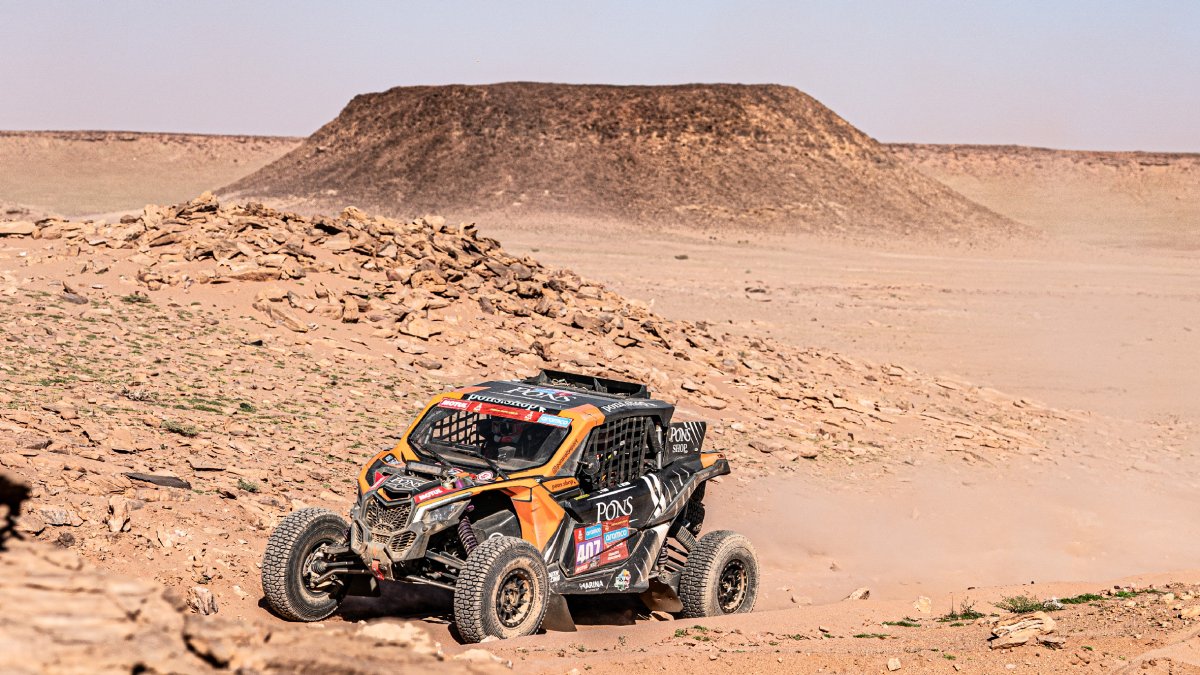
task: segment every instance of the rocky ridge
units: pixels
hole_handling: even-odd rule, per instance
[[[114,223],[42,219],[0,235],[0,330],[8,357],[0,361],[0,464],[32,485],[32,502],[18,525],[25,535],[73,550],[111,570],[148,575],[184,594],[198,585],[210,590],[221,608],[249,614],[258,595],[256,562],[269,529],[288,511],[308,504],[346,510],[357,469],[377,448],[392,443],[430,393],[473,381],[530,374],[546,366],[644,381],[661,397],[679,402],[679,418],[711,420],[708,445],[730,453],[738,482],[778,472],[828,473],[916,461],[1000,462],[1012,456],[1055,455],[1057,440],[1079,432],[1080,416],[891,364],[868,364],[836,354],[726,333],[718,325],[662,319],[642,303],[622,298],[600,284],[511,254],[469,225],[451,225],[436,217],[402,222],[348,208],[336,216],[305,217],[252,204],[225,206],[206,194],[183,205],[156,207]]]

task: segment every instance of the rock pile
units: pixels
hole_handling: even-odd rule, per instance
[[[100,251],[126,252],[137,266],[136,279],[149,293],[167,287],[252,283],[251,290],[233,289],[241,298],[253,293],[252,307],[273,324],[303,334],[332,322],[359,324],[411,356],[405,364],[436,371],[447,365],[422,342],[463,348],[454,359],[493,368],[489,354],[505,356],[518,369],[532,370],[547,365],[594,370],[644,381],[662,393],[710,410],[747,409],[754,420],[793,416],[788,409],[811,410],[824,418],[823,432],[786,439],[760,439],[750,445],[761,453],[785,461],[818,456],[811,441],[854,436],[858,430],[885,429],[898,418],[913,415],[942,429],[931,437],[988,453],[1037,443],[1028,432],[1030,411],[1006,410],[1006,419],[973,420],[936,401],[958,385],[922,379],[899,366],[868,366],[838,356],[722,334],[704,322],[666,321],[651,311],[569,271],[548,269],[532,258],[509,255],[496,240],[478,235],[473,225],[452,226],[437,216],[406,222],[366,214],[351,206],[337,216],[304,217],[252,203],[224,209],[210,193],[190,202],[170,207],[150,207],[115,224],[42,220],[27,233],[34,239],[62,239],[69,255],[93,255],[92,270],[104,268],[94,257]],[[888,397],[895,383],[914,386],[933,405]],[[64,287],[66,299],[87,302]]]
[[[315,672],[349,674],[383,672],[397,667],[467,673],[502,672],[501,668],[485,662],[442,661],[442,654],[423,631],[410,626],[405,640],[391,640],[365,653],[355,647],[363,634],[375,627],[339,626],[316,634],[305,626],[275,626],[269,631],[254,624],[185,614],[182,601],[155,583],[95,571],[74,552],[22,540],[7,541],[8,534],[0,532],[0,637],[0,672],[17,674],[46,672],[92,674],[143,672],[162,673],[204,673],[226,671],[272,673]],[[20,494],[19,481],[0,471],[0,489],[6,497],[4,508],[18,510],[21,500],[6,496]],[[351,660],[343,655],[351,653],[362,655]]]

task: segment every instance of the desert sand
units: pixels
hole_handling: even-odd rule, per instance
[[[43,132],[0,132],[0,205],[22,206],[40,213],[73,216],[124,211],[151,203],[170,203],[189,199],[203,191],[226,184],[278,159],[298,145],[301,139],[281,137],[237,136],[99,131]]]
[[[959,150],[905,147],[895,152],[920,171],[1019,226],[1016,236],[972,238],[957,230],[910,238],[833,229],[816,234],[757,228],[623,223],[617,237],[604,220],[549,215],[478,223],[479,236],[500,240],[497,260],[596,291],[541,294],[565,312],[486,280],[474,289],[408,276],[394,293],[365,292],[388,278],[352,247],[387,218],[367,215],[349,231],[306,238],[312,258],[291,254],[248,229],[222,250],[199,233],[218,207],[226,219],[277,217],[237,210],[249,195],[163,210],[141,208],[159,193],[130,178],[117,201],[95,206],[96,220],[36,221],[37,235],[0,236],[6,379],[0,394],[0,465],[34,489],[21,530],[32,545],[65,547],[106,573],[148,579],[185,598],[198,586],[212,591],[222,616],[282,631],[259,603],[256,563],[272,524],[299,504],[347,509],[358,464],[402,429],[426,395],[448,385],[552,365],[641,377],[689,417],[714,421],[713,445],[729,450],[736,470],[710,491],[710,527],[744,530],[757,544],[764,567],[763,591],[753,614],[694,622],[650,620],[622,602],[575,602],[578,633],[551,633],[482,646],[521,672],[584,672],[619,667],[629,672],[886,672],[896,664],[903,672],[1199,672],[1200,525],[1195,519],[1200,447],[1200,275],[1189,156],[1160,157],[1174,178],[1153,183],[1153,197],[1130,199],[1114,186],[1146,183],[1144,162],[1103,162],[1111,181],[1082,180],[1079,155],[1021,149]],[[354,601],[326,625],[353,638],[354,622],[413,621],[440,643],[447,659],[466,652],[446,626],[447,596],[396,585],[378,601]],[[990,650],[992,629],[1013,616],[997,606],[1010,597],[1083,600],[1047,613],[1058,626],[1045,643]],[[54,177],[42,177],[0,199],[60,214],[80,214],[77,197],[54,200]],[[393,214],[415,237],[460,236],[457,221]],[[127,477],[132,472],[185,479],[190,489],[162,487]],[[110,178],[99,168],[81,174],[84,195]],[[1018,189],[1053,179],[1071,187],[1031,194]],[[280,204],[310,214],[328,205],[278,198]],[[617,308],[626,328],[586,320]],[[191,176],[166,190],[175,193],[213,180]],[[260,658],[254,639],[241,637],[245,659]],[[635,328],[651,316],[666,338]],[[955,617],[970,606],[982,617]],[[478,310],[482,294],[496,311]],[[866,586],[867,599],[845,599]]]

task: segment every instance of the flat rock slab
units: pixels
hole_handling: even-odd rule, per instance
[[[149,483],[163,487],[177,488],[182,489],[191,489],[191,484],[185,480],[175,476],[158,475],[135,472],[127,472],[123,474],[130,479]]]

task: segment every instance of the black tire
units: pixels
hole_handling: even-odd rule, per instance
[[[687,502],[684,513],[684,517],[688,523],[687,527],[692,534],[698,536],[701,531],[705,517],[705,508],[702,502],[698,498],[694,497]]]
[[[539,552],[529,542],[513,537],[502,536],[487,539],[472,551],[459,575],[454,592],[454,618],[459,633],[465,642],[476,643],[490,636],[505,639],[532,634],[540,627],[547,608],[548,586],[546,567]]]
[[[746,537],[731,531],[715,531],[703,536],[689,553],[680,580],[679,595],[683,605],[682,618],[696,618],[751,612],[756,601],[759,583],[759,566],[754,548]]]
[[[345,543],[348,535],[348,524],[342,517],[326,509],[307,508],[289,514],[275,529],[270,537],[264,554],[261,575],[263,592],[270,609],[281,618],[292,621],[312,622],[326,618],[336,611],[345,593],[310,589],[304,581],[304,569],[310,555],[323,545],[340,545]]]

